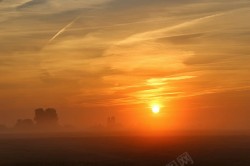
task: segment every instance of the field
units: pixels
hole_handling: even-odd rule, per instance
[[[202,166],[250,166],[250,137],[246,135],[222,135],[218,136],[212,135],[208,136],[154,136],[93,136],[69,135],[63,134],[65,135],[43,136],[45,137],[35,136],[25,136],[1,135],[0,140],[0,165],[3,166],[60,166],[142,166],[165,166],[172,161],[185,152],[188,152],[194,162],[193,165]]]

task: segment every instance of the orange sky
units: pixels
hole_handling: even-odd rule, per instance
[[[11,125],[19,118],[33,118],[33,110],[38,107],[53,107],[58,110],[62,123],[83,127],[99,124],[105,124],[106,117],[110,114],[115,115],[121,124],[127,127],[155,125],[163,129],[249,129],[250,106],[248,100],[250,96],[250,61],[249,34],[250,2],[246,0],[235,1],[231,0],[175,0],[87,0],[83,1],[63,0],[1,0],[0,5],[0,105],[0,123]],[[151,113],[150,107],[154,103],[159,103],[162,107],[160,114],[156,116]]]

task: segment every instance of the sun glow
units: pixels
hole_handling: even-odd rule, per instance
[[[152,111],[155,115],[156,114],[160,112],[160,106],[155,104],[155,105],[152,106]]]

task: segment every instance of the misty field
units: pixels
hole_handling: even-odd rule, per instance
[[[250,136],[160,136],[156,137],[144,136],[73,136],[66,135],[54,136],[46,136],[42,137],[38,136],[11,136],[2,135],[0,138],[0,166],[58,166],[56,165],[64,166],[165,166],[169,163],[174,160],[180,155],[187,151],[194,161],[193,165],[202,166],[250,166]]]

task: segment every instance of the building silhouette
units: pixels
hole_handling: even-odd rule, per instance
[[[45,109],[41,108],[39,108],[35,110],[35,115],[34,120],[37,126],[44,127],[54,127],[58,125],[58,116],[56,110],[53,108],[49,108]]]
[[[107,123],[108,127],[112,127],[116,126],[116,118],[113,116],[111,116],[107,118]]]
[[[32,119],[18,119],[15,126],[16,129],[25,130],[30,130],[34,128],[34,123]]]

